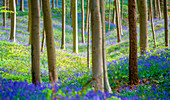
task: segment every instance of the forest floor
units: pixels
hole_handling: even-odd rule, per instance
[[[108,72],[109,82],[113,92],[112,94],[105,92],[104,95],[101,91],[95,92],[93,90],[92,83],[85,87],[84,91],[82,92],[82,88],[86,83],[86,82],[92,78],[92,67],[88,71],[87,65],[87,61],[86,57],[87,53],[87,39],[85,43],[81,43],[81,29],[78,30],[79,52],[77,55],[72,52],[72,39],[73,41],[72,30],[73,30],[70,24],[70,19],[67,20],[66,31],[66,50],[60,50],[60,44],[62,31],[61,14],[57,9],[52,9],[54,37],[55,41],[57,70],[58,74],[59,80],[56,84],[50,84],[48,74],[48,62],[47,58],[46,45],[41,55],[41,71],[42,83],[35,87],[31,82],[31,48],[28,44],[29,39],[28,24],[28,13],[27,2],[24,3],[26,7],[24,12],[19,11],[19,7],[17,5],[17,23],[16,38],[16,42],[9,41],[10,29],[10,19],[7,19],[6,27],[2,27],[2,14],[0,14],[0,56],[0,99],[4,100],[27,99],[49,99],[53,97],[60,99],[66,100],[68,99],[73,100],[78,99],[93,100],[108,99],[106,100],[121,99],[161,99],[168,100],[170,97],[170,49],[164,48],[164,23],[163,19],[154,19],[155,32],[156,40],[157,47],[155,49],[154,45],[151,28],[150,21],[148,27],[148,42],[149,46],[148,51],[145,55],[140,55],[139,50],[139,24],[137,28],[138,38],[138,72],[140,81],[138,85],[134,86],[128,85],[128,66],[129,62],[128,58],[129,52],[129,30],[127,26],[122,26],[123,30],[123,34],[121,37],[121,42],[117,44],[116,27],[114,24],[111,24],[111,31],[106,33],[107,59]],[[43,23],[41,15],[41,39],[42,37]],[[78,23],[80,28],[81,20]],[[87,38],[87,34],[85,31],[85,37]],[[106,26],[108,23],[106,20]],[[81,93],[84,95],[80,96]],[[80,20],[82,18],[77,18]],[[170,26],[170,19],[169,24]]]

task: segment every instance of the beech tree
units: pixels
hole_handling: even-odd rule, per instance
[[[112,23],[115,24],[116,20],[116,11],[115,7],[116,3],[115,5],[116,1],[117,0],[114,0],[114,4],[112,5],[114,5],[113,12],[113,16]]]
[[[103,70],[103,66],[102,51],[102,38],[101,23],[101,18],[100,11],[99,0],[92,0],[90,1],[91,3],[91,15],[92,31],[92,69],[93,77],[95,80],[94,85],[95,83],[95,91],[100,90],[104,92],[104,85]]]
[[[145,54],[143,53],[146,52],[146,48],[148,47],[148,42],[147,27],[147,16],[148,18],[147,13],[147,0],[138,0],[138,6],[139,12],[139,16],[140,30],[140,50],[141,54]]]
[[[108,33],[110,30],[110,20],[111,8],[111,0],[109,0],[109,14],[108,27]]]
[[[137,37],[136,22],[136,0],[128,0],[128,12],[129,28],[129,38],[130,42],[129,49],[130,50],[129,53],[129,80],[131,85],[132,85],[138,84],[138,76],[137,61]]]
[[[3,12],[3,26],[6,26],[6,12]],[[3,7],[5,7],[5,8],[2,9],[6,10],[6,1],[7,0],[3,0]]]
[[[29,39],[29,43],[27,44],[31,44],[31,30],[32,24],[31,26],[32,22],[32,18],[31,15],[32,17],[31,8],[31,0],[28,0],[28,4],[29,12],[28,19],[29,17],[28,26],[28,30],[30,34]]]
[[[100,7],[101,15],[102,23],[101,21],[102,25],[101,23],[102,29],[102,53],[103,67],[103,72],[104,80],[103,78],[104,82],[104,91],[106,91],[110,93],[112,93],[110,85],[108,79],[107,69],[106,54],[106,46],[105,42],[106,38],[105,33],[105,0],[100,0]]]
[[[78,34],[77,21],[77,0],[71,0],[73,1],[72,4],[72,18],[73,32],[73,52],[77,54],[78,54]]]
[[[53,33],[52,18],[51,13],[50,0],[43,0],[42,5],[43,5],[42,9],[43,8],[44,17],[43,15],[44,24],[46,35],[47,52],[48,60],[49,73],[49,77],[50,81],[57,82],[58,80],[58,78],[56,66],[56,58],[55,49]]]
[[[30,22],[32,23],[31,30],[32,33],[31,38],[31,60],[32,58],[31,62],[32,68],[31,66],[32,80],[32,84],[33,82],[36,86],[37,85],[37,81],[41,83],[41,76],[40,61],[40,13],[39,4],[39,0],[31,0],[31,14],[32,12],[31,17],[32,21]]]
[[[165,33],[165,46],[168,47],[169,47],[169,36],[168,33],[169,35],[168,30],[168,15],[167,4],[167,0],[164,0],[164,19]]]
[[[88,19],[89,15],[90,8],[89,10],[90,0],[87,0],[87,4],[86,13],[86,20],[85,29],[86,33],[88,28],[88,24],[89,20],[88,22],[89,17]]]
[[[20,11],[24,11],[24,0],[20,0]]]
[[[62,36],[61,45],[61,49],[65,49],[65,0],[62,0]]]
[[[18,0],[14,0],[16,1],[16,5],[18,5]]]
[[[11,29],[10,36],[10,40],[15,42],[16,26],[16,9],[15,0],[10,0],[9,4],[11,12],[12,11],[14,12],[9,14],[11,14]]]
[[[81,23],[82,21],[81,25],[82,23],[81,29],[82,41],[82,43],[85,43],[84,32],[84,0],[81,0],[81,13],[82,19]]]

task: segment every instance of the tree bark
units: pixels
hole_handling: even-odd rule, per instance
[[[61,45],[61,49],[65,49],[65,0],[62,0],[62,36]]]
[[[31,66],[32,80],[32,84],[33,82],[36,86],[37,85],[37,81],[41,83],[41,76],[40,61],[40,15],[39,4],[39,0],[31,0],[31,4],[32,22],[31,21],[32,25],[31,30],[33,34],[32,33],[31,44],[31,62],[32,68]]]
[[[105,32],[105,0],[100,0],[100,7],[102,23],[101,22],[102,26],[102,53],[103,67],[103,72],[104,80],[103,78],[104,82],[104,91],[106,91],[110,93],[112,93],[112,92],[108,79],[107,69],[106,54],[106,47],[105,43],[106,39]]]
[[[3,26],[6,26],[6,12],[3,12]],[[3,7],[6,7],[6,0],[3,0]],[[6,10],[6,8],[2,8],[5,10]]]
[[[130,47],[129,51],[130,49],[129,54],[129,77],[130,85],[137,84],[138,84],[138,76],[137,61],[137,37],[136,22],[136,0],[128,0],[128,11],[129,27],[129,36],[130,44],[129,49]]]
[[[102,51],[102,39],[101,24],[101,18],[99,4],[99,0],[91,0],[91,14],[92,30],[92,68],[93,78],[95,78],[96,79],[94,85],[95,83],[95,91],[100,90],[104,92],[104,86],[103,71],[103,66]]]
[[[156,47],[156,43],[155,34],[153,21],[152,10],[152,5],[151,4],[152,0],[149,0],[149,7],[151,18],[151,25],[153,37],[154,43],[155,48]]]
[[[147,0],[138,0],[139,15],[140,30],[140,53],[143,54],[146,52],[146,48],[148,47],[148,42],[147,27],[147,16],[148,18],[147,13]]]
[[[115,2],[116,4],[116,0],[114,0],[114,5],[113,12],[113,16],[112,23],[115,24],[116,24],[116,11],[115,4],[116,6]]]
[[[121,2],[121,18],[123,21],[123,0]]]
[[[89,10],[90,0],[87,0],[87,4],[86,15],[86,20],[85,29],[86,33],[88,30],[87,30],[89,25],[88,24],[88,18],[89,20],[88,16],[89,18],[89,12],[90,8]]]
[[[109,14],[108,27],[108,33],[110,30],[110,20],[111,8],[111,0],[109,0]]]
[[[153,0],[153,6],[154,14],[154,18],[158,18],[157,7],[157,5],[156,0]]]
[[[55,9],[55,0],[52,0],[52,8]]]
[[[11,14],[11,29],[10,36],[10,40],[15,42],[16,26],[16,7],[15,0],[10,0],[10,10],[14,12],[12,13]]]
[[[82,39],[82,43],[85,43],[84,32],[84,0],[81,0],[81,10],[82,14],[81,12],[82,18],[82,22],[81,25],[82,23],[81,31]]]
[[[47,52],[48,59],[49,73],[49,77],[50,81],[55,82],[59,81],[58,80],[58,78],[56,66],[56,59],[55,48],[53,31],[52,20],[51,9],[50,4],[50,0],[43,0],[42,4],[43,6],[43,11],[44,15],[43,17],[45,29],[46,34],[46,38]]]
[[[24,12],[24,0],[20,0],[20,11]]]
[[[7,0],[7,6],[9,7],[8,10],[9,12],[11,10],[10,5],[11,1],[10,3],[10,0]],[[11,18],[11,13],[9,13],[8,18]]]
[[[164,0],[164,18],[165,32],[165,46],[168,47],[169,47],[169,39],[168,30],[169,32],[168,27],[168,15],[167,4],[167,0]]]
[[[77,22],[77,0],[71,0],[73,1],[72,6],[72,16],[73,30],[73,52],[77,54],[78,54],[78,35]]]
[[[85,20],[88,20],[88,38],[87,41],[88,39],[87,44],[87,68],[90,69],[90,14],[91,16],[90,12],[89,15],[88,19]]]
[[[160,4],[160,0],[157,0],[157,9],[159,17],[159,20],[161,20],[161,15]]]
[[[164,0],[160,0],[160,4],[161,14],[163,17],[164,13]]]

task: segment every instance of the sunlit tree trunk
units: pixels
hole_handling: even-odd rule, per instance
[[[154,43],[155,48],[156,47],[156,43],[155,34],[154,27],[153,20],[152,7],[151,2],[152,4],[152,0],[149,0],[149,7],[151,18],[151,25],[153,37]]]
[[[20,0],[20,11],[24,11],[24,0]]]
[[[106,91],[110,93],[112,93],[111,88],[109,84],[108,77],[107,69],[106,54],[106,47],[105,40],[106,42],[105,29],[105,0],[100,0],[100,7],[101,15],[102,23],[101,21],[102,31],[102,53],[103,67],[103,72],[104,80],[103,78],[104,82],[104,91]]]
[[[65,0],[62,0],[62,36],[61,45],[61,49],[65,49]]]
[[[121,40],[121,33],[122,35],[121,30],[121,24],[120,17],[121,19],[120,14],[120,13],[119,9],[120,11],[119,6],[119,0],[116,0],[115,6],[116,10],[116,19],[117,33],[117,38],[119,43]]]
[[[84,0],[81,0],[81,10],[82,14],[81,12],[82,18],[82,22],[81,20],[82,24],[81,22],[82,25],[81,30],[82,39],[82,43],[85,43],[84,32]]]
[[[10,0],[10,10],[14,12],[12,13],[11,14],[11,29],[10,36],[10,40],[15,42],[16,26],[16,7],[15,0]]]
[[[89,22],[88,27],[88,33],[87,46],[87,68],[90,69],[90,14],[91,16],[90,12],[89,15],[88,19],[85,20],[88,20],[88,24]]]
[[[29,39],[29,43],[27,44],[31,44],[31,30],[32,24],[31,26],[32,22],[31,15],[32,17],[31,8],[31,0],[28,0],[28,6],[29,10],[29,14],[28,18],[29,16],[28,26],[28,30],[30,34]]]
[[[130,50],[129,53],[129,77],[130,85],[137,84],[138,84],[138,76],[137,61],[137,37],[136,22],[136,0],[128,0],[128,11],[129,27],[129,38],[130,42],[129,49]]]
[[[73,1],[72,6],[72,17],[73,31],[73,52],[77,54],[78,54],[78,34],[77,21],[77,0],[71,0]]]
[[[32,23],[31,21],[32,25],[31,30],[32,31],[31,44],[31,62],[32,68],[31,66],[32,80],[32,84],[33,82],[36,86],[37,85],[37,81],[40,82],[41,82],[41,76],[40,61],[40,15],[39,4],[39,0],[31,0],[31,7],[32,17],[31,15]]]
[[[168,47],[169,47],[169,36],[168,33],[169,35],[168,30],[168,15],[167,4],[167,0],[164,0],[164,18],[165,32],[165,46]]]
[[[140,30],[140,53],[143,54],[146,52],[146,48],[148,47],[148,42],[147,27],[147,16],[148,18],[147,13],[147,0],[138,0],[138,6],[139,12],[139,16]]]
[[[52,17],[51,13],[50,0],[43,0],[42,5],[44,6],[42,7],[43,9],[44,16],[43,17],[45,30],[46,36],[47,53],[48,59],[49,75],[49,77],[50,81],[55,82],[59,81],[58,80],[58,78],[56,66],[56,60],[55,47],[53,33]]]
[[[91,2],[91,15],[92,31],[92,68],[93,78],[95,78],[96,79],[94,83],[95,85],[95,91],[100,90],[104,92],[104,85],[103,70],[103,66],[102,51],[102,38],[101,23],[101,18],[100,11],[99,0],[93,0],[89,1]]]
[[[6,12],[3,12],[3,26],[6,26]],[[3,0],[3,7],[6,7],[6,0]],[[6,10],[6,8],[3,9]]]

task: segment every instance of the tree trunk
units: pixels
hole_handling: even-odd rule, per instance
[[[147,27],[147,16],[148,18],[147,13],[147,0],[138,0],[139,15],[140,30],[140,53],[143,54],[146,52],[146,48],[148,47],[148,42]]]
[[[115,6],[116,10],[116,20],[117,34],[117,38],[119,43],[121,40],[121,33],[122,35],[121,31],[120,18],[120,11],[118,10],[120,10],[118,6],[119,6],[119,2],[120,1],[116,0]]]
[[[168,28],[168,15],[167,4],[167,0],[164,0],[164,18],[165,32],[165,46],[168,47],[169,47],[169,41]]]
[[[90,14],[91,16],[90,12],[89,15],[88,19],[85,20],[88,20],[88,24],[89,22],[88,27],[88,37],[87,41],[88,39],[87,44],[87,68],[90,69]]]
[[[73,1],[72,6],[72,17],[73,31],[73,52],[77,54],[78,54],[78,34],[77,21],[77,0],[71,0]]]
[[[43,0],[40,0],[40,10],[41,12],[42,1]]]
[[[163,17],[164,13],[164,0],[160,0],[160,4],[161,14]]]
[[[100,90],[104,92],[104,86],[103,71],[103,66],[102,51],[102,39],[101,24],[101,20],[100,11],[99,4],[99,0],[92,0],[90,1],[91,3],[91,14],[92,30],[92,68],[93,78],[95,78],[96,79],[94,83],[95,85],[95,91]]]
[[[41,52],[43,52],[44,48],[45,36],[46,38],[45,28],[44,19],[43,21],[43,35],[41,47]],[[44,12],[42,11],[43,16],[44,16]]]
[[[32,17],[31,15],[32,19],[32,25],[31,30],[33,34],[32,33],[31,44],[31,59],[32,63],[31,61],[32,65],[31,63],[32,66],[31,68],[32,78],[32,84],[33,82],[36,86],[37,85],[37,81],[41,83],[41,76],[40,61],[40,15],[39,4],[39,0],[31,0],[31,7]]]
[[[130,49],[129,54],[129,77],[130,85],[137,84],[138,84],[138,76],[137,61],[137,37],[136,22],[136,0],[128,0],[128,11],[129,27],[129,36],[130,44],[129,49],[130,47],[129,51]]]
[[[65,0],[62,0],[62,36],[61,45],[61,49],[65,49]]]
[[[81,25],[82,23],[81,31],[82,39],[82,43],[85,43],[84,32],[84,0],[81,0],[81,8],[82,14],[81,12],[82,18],[82,22]]]
[[[3,12],[3,26],[6,26],[6,12]],[[6,0],[3,0],[3,7],[6,7]],[[6,8],[3,9],[6,10]]]
[[[31,26],[32,22],[32,21],[31,17],[32,15],[31,8],[31,0],[28,0],[29,13],[29,17],[28,15],[29,19],[28,26],[28,30],[30,34],[29,39],[29,43],[28,43],[30,46],[31,42],[31,30],[32,24]]]
[[[10,10],[14,12],[12,13],[11,14],[11,29],[10,36],[10,40],[15,42],[16,26],[16,7],[15,0],[10,0]]]
[[[123,0],[121,2],[121,18],[123,21]]]
[[[20,11],[24,12],[24,0],[20,0]]]
[[[52,8],[55,9],[55,0],[52,0]]]
[[[7,6],[9,7],[8,10],[9,12],[11,10],[10,5],[11,1],[10,3],[10,0],[7,0]],[[11,18],[11,13],[9,13],[8,18]]]
[[[151,6],[152,0],[149,0],[149,7],[151,18],[151,25],[153,37],[154,43],[155,48],[156,47],[156,43],[155,34],[153,21],[152,10],[152,4]]]
[[[87,30],[89,25],[88,24],[88,18],[89,20],[88,16],[89,18],[89,12],[90,8],[89,10],[90,0],[87,0],[87,4],[86,15],[86,20],[85,29],[86,33],[88,30]]]
[[[103,72],[104,80],[103,78],[104,82],[104,91],[106,91],[110,93],[112,93],[111,87],[110,87],[108,79],[107,69],[106,54],[106,47],[105,42],[106,38],[105,33],[105,0],[100,0],[100,5],[101,11],[100,9],[101,13],[102,25],[102,53],[103,67]]]
[[[159,17],[159,20],[161,20],[161,15],[160,4],[160,0],[157,0],[157,9]]]
[[[156,0],[153,0],[153,6],[154,14],[154,18],[158,18],[157,7],[157,5]]]
[[[108,27],[108,33],[110,30],[110,20],[111,8],[111,0],[109,0],[109,14]]]
[[[113,12],[113,16],[112,23],[115,24],[116,24],[116,10],[115,6],[116,0],[114,0],[114,5]]]
[[[16,5],[18,5],[18,0],[14,0],[16,1]]]
[[[56,60],[55,47],[53,33],[52,18],[51,13],[50,0],[43,0],[42,4],[43,6],[43,11],[44,15],[43,17],[45,29],[46,34],[46,38],[47,52],[48,59],[49,73],[49,77],[50,81],[55,82],[59,81],[58,80],[58,78],[56,66]]]
[[[56,7],[58,7],[58,0],[56,0]],[[67,2],[67,1],[66,0],[66,2]]]

